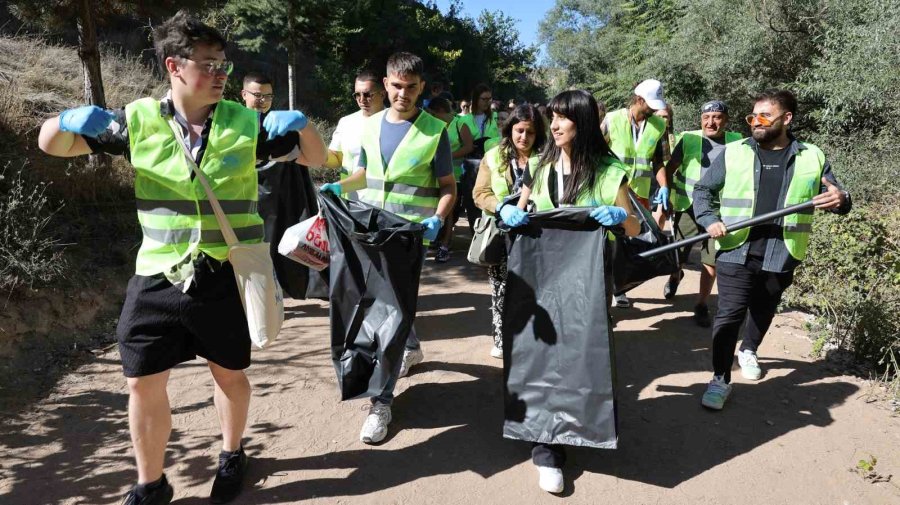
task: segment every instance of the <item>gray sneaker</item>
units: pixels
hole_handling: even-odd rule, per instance
[[[614,299],[614,303],[615,307],[620,308],[631,308],[631,302],[625,294],[615,295]]]
[[[410,369],[424,360],[424,354],[420,347],[419,349],[405,349],[403,354],[402,361],[399,373],[399,377],[404,377],[408,374]]]
[[[702,397],[701,403],[704,407],[715,410],[721,410],[724,406],[725,402],[730,394],[732,389],[731,385],[724,382],[724,380],[714,377],[709,383],[706,391]]]
[[[742,376],[749,380],[760,380],[762,373],[762,371],[759,365],[757,356],[754,351],[746,350],[738,351],[738,361],[741,368]]]
[[[370,409],[360,433],[360,440],[365,443],[370,444],[374,444],[382,441],[386,437],[388,430],[388,424],[392,421],[391,408],[389,405],[375,403],[371,405]]]

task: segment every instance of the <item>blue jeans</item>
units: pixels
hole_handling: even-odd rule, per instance
[[[398,379],[397,374],[392,374],[386,386],[385,391],[382,395],[371,398],[372,404],[380,404],[391,405],[394,397],[393,392]],[[421,347],[420,341],[416,333],[414,324],[410,331],[406,344],[406,350],[415,350]]]

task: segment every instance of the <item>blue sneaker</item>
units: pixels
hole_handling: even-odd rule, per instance
[[[724,382],[723,378],[715,377],[709,383],[706,391],[702,397],[701,403],[704,407],[715,410],[721,410],[724,406],[725,402],[730,394],[732,389],[731,385]]]

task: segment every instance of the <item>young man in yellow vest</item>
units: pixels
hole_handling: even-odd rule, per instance
[[[246,424],[251,390],[244,370],[251,363],[249,331],[224,240],[205,193],[186,158],[185,148],[208,178],[240,241],[250,243],[263,240],[263,223],[257,212],[257,159],[296,159],[298,149],[303,163],[317,166],[324,161],[324,145],[301,111],[270,112],[261,130],[254,111],[221,98],[233,63],[225,59],[225,38],[217,31],[181,11],[154,30],[154,44],[161,67],[170,77],[171,91],[161,100],[146,97],[111,112],[91,105],[67,110],[43,124],[38,143],[50,155],[68,157],[102,152],[127,156],[135,169],[135,195],[144,239],[137,258],[137,273],[130,281],[116,333],[129,392],[129,423],[138,470],[138,484],[126,494],[125,505],[157,505],[169,503],[174,493],[163,472],[164,456],[171,429],[171,413],[166,389],[171,367],[199,356],[206,358],[215,384],[214,398],[224,436],[211,498],[213,503],[227,503],[239,495],[248,460],[240,443]]]
[[[339,183],[324,184],[320,190],[338,195],[345,192],[365,189],[360,196],[361,201],[394,213],[425,226],[425,242],[434,241],[445,221],[451,215],[456,197],[456,182],[453,174],[452,153],[445,123],[416,107],[417,100],[424,87],[422,59],[412,54],[401,52],[391,56],[387,63],[387,77],[383,80],[391,104],[388,109],[369,118],[366,123],[356,173]],[[398,378],[406,375],[411,367],[423,361],[424,356],[414,328],[409,335],[399,372],[387,388],[392,392],[372,399],[372,405],[360,433],[360,440],[365,443],[378,443],[386,437],[388,425],[392,419],[391,406],[393,398],[392,390]]]
[[[747,116],[753,138],[728,144],[694,188],[694,206],[698,224],[717,240],[718,309],[713,326],[713,376],[701,401],[703,407],[721,410],[731,391],[731,369],[737,340],[743,323],[747,320],[738,360],[744,378],[757,381],[762,375],[757,356],[757,350],[772,321],[783,292],[792,282],[794,269],[805,259],[813,218],[812,210],[787,216],[770,223],[730,233],[727,228],[731,224],[813,199],[818,209],[844,214],[852,209],[849,194],[841,189],[823,152],[814,145],[798,141],[788,130],[797,111],[797,101],[793,94],[785,90],[765,90],[754,99],[753,113]]]
[[[453,114],[451,102],[443,97],[435,97],[428,101],[427,112],[447,123],[448,138],[450,142],[453,160],[453,171],[457,186],[457,194],[461,195],[463,190],[461,180],[464,171],[463,166],[464,158],[473,150],[473,138],[467,125],[463,123],[460,116]],[[458,198],[448,222],[443,226],[438,239],[438,248],[435,255],[435,261],[441,263],[449,261],[450,257],[450,247],[453,237],[454,226],[462,210],[462,198]]]
[[[697,224],[692,204],[693,200],[694,186],[711,165],[724,151],[726,144],[742,139],[742,135],[736,132],[726,131],[729,119],[727,106],[723,101],[713,100],[704,104],[701,108],[701,130],[684,132],[675,146],[666,170],[673,175],[674,190],[670,200],[675,211],[675,226],[683,237],[690,237],[704,232]],[[700,326],[705,328],[710,326],[710,319],[707,301],[715,281],[715,255],[708,240],[700,244],[701,273],[698,297],[694,309],[694,320]],[[680,271],[670,276],[664,288],[664,298],[669,299],[674,297],[684,273]],[[692,246],[680,250],[680,263],[687,263]]]
[[[359,110],[349,115],[340,118],[332,136],[327,160],[324,166],[334,169],[340,169],[340,177],[342,181],[350,176],[357,167],[357,161],[360,151],[360,146],[363,126],[367,118],[384,110],[385,91],[381,81],[374,72],[366,70],[359,73],[355,78],[353,95]],[[354,192],[344,195],[349,199],[356,200],[359,196]]]
[[[670,156],[670,148],[664,118],[654,115],[654,111],[664,109],[667,105],[664,99],[662,85],[657,79],[646,79],[635,87],[629,106],[607,113],[601,124],[601,129],[607,142],[614,153],[629,169],[629,185],[645,208],[650,209],[650,199],[651,177],[655,177],[659,187],[657,198],[654,202],[661,204],[668,211],[669,199],[669,184],[665,166]],[[615,297],[615,306],[622,308],[631,307],[630,300],[623,294]]]

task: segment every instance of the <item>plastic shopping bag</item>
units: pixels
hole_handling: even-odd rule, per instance
[[[283,255],[315,270],[320,271],[328,267],[330,254],[326,221],[323,215],[319,214],[290,227],[286,230],[278,246],[278,252]]]

